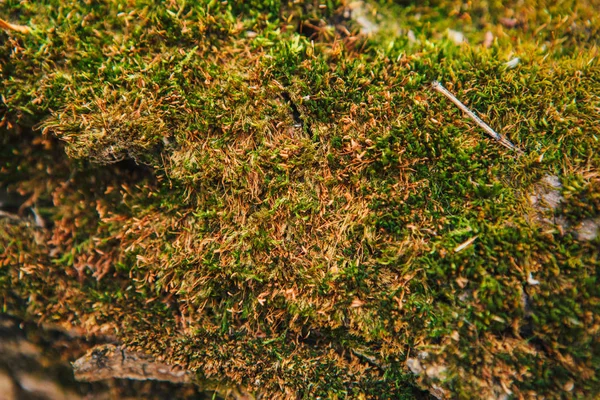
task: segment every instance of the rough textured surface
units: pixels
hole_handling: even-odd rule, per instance
[[[143,398],[156,400],[179,399],[195,399],[212,398],[213,393],[207,386],[202,389],[207,392],[205,397],[195,385],[169,382],[147,381],[142,382],[119,378],[116,372],[111,376],[104,371],[101,383],[96,378],[93,383],[76,381],[69,361],[84,356],[85,351],[108,338],[81,337],[74,331],[64,331],[47,325],[43,327],[8,317],[2,313],[0,317],[0,400],[66,400],[91,399],[98,400]],[[220,394],[224,397],[236,391],[220,386]],[[244,398],[238,395],[237,399]]]
[[[598,393],[600,289],[598,281],[600,239],[576,229],[600,217],[599,80],[598,50],[600,31],[597,1],[421,2],[383,1],[361,4],[362,17],[379,28],[362,35],[365,24],[345,1],[166,1],[15,2],[0,1],[0,18],[31,31],[0,31],[0,160],[0,185],[12,195],[0,216],[0,305],[4,312],[93,334],[112,335],[129,349],[195,372],[197,381],[215,380],[273,397],[419,397],[432,388],[453,398],[501,396],[594,398]],[[526,152],[520,158],[495,143],[430,86],[437,79],[483,120]],[[545,176],[554,176],[561,184],[551,189],[557,205],[540,210],[528,200]],[[413,375],[406,362],[424,351],[429,355],[422,368],[442,366],[445,373]]]
[[[118,346],[112,345],[103,345],[92,348],[84,355],[76,360],[73,364],[75,379],[83,381],[95,381],[113,378],[144,380],[153,380],[168,381],[176,383],[186,383],[190,381],[190,375],[187,371],[175,368],[166,364],[156,362],[150,355],[131,352]]]

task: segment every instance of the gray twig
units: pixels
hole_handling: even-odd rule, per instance
[[[495,131],[459,100],[438,81],[432,81],[432,88],[442,94],[450,100],[473,120],[483,129],[485,130],[487,134],[504,146],[520,154],[524,153],[505,137]]]

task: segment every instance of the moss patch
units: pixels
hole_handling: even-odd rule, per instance
[[[361,25],[345,2],[141,2],[22,3],[7,1],[0,4],[1,19],[32,27],[32,33],[0,32],[0,72],[4,90],[0,110],[2,134],[0,184],[29,200],[20,206],[21,219],[0,218],[0,291],[5,312],[116,335],[125,343],[198,372],[199,379],[218,379],[273,396],[328,397],[413,397],[420,394],[415,385],[437,385],[451,397],[469,397],[471,393],[593,397],[598,391],[599,239],[580,241],[573,232],[531,221],[528,198],[538,181],[548,173],[559,176],[565,203],[553,212],[574,224],[599,215],[599,69],[597,59],[600,24],[592,2],[516,2],[509,4],[434,1],[427,4],[382,1],[362,5],[362,13],[380,28],[370,36],[360,35]],[[492,141],[429,85],[435,78],[526,153],[519,157]],[[428,362],[445,367],[444,373],[412,375],[404,362],[426,350]],[[454,44],[447,30],[462,31],[469,43]],[[521,62],[513,69],[504,64],[516,56]],[[487,31],[494,37],[489,47],[482,45]]]

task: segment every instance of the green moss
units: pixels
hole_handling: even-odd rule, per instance
[[[378,1],[364,5],[363,13],[378,24],[379,31],[370,36],[359,35],[360,24],[348,17],[344,2],[228,2],[86,2],[63,5],[56,1],[0,4],[0,17],[34,27],[30,35],[0,31],[0,74],[4,90],[0,111],[0,185],[29,198],[18,218],[0,218],[0,290],[4,312],[115,335],[122,341],[198,372],[199,379],[233,383],[274,396],[412,398],[436,379],[411,375],[404,361],[426,350],[430,361],[447,369],[438,385],[452,397],[498,394],[503,385],[518,397],[596,396],[598,386],[598,240],[579,241],[571,231],[539,220],[527,197],[545,174],[560,176],[564,200],[554,214],[574,225],[599,215],[598,93],[600,72],[596,58],[600,25],[592,2],[415,2]],[[429,88],[433,79],[441,80],[454,94],[527,153],[519,158],[492,141],[447,100]],[[470,43],[458,45],[447,38],[447,29],[461,30]],[[32,205],[45,220],[43,225],[29,216]],[[488,49],[481,44],[487,30],[495,36]],[[515,56],[521,61],[514,69],[504,64]]]

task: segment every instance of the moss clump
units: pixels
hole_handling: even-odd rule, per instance
[[[1,185],[26,197],[21,219],[0,218],[0,292],[6,313],[117,335],[122,342],[198,372],[199,379],[218,379],[273,396],[330,397],[414,397],[420,393],[414,384],[436,385],[452,397],[468,397],[476,391],[485,395],[594,397],[598,392],[599,239],[580,241],[571,232],[529,220],[528,194],[545,173],[557,174],[563,182],[564,205],[555,212],[573,222],[598,216],[599,69],[597,60],[599,24],[592,2],[517,2],[502,6],[445,1],[424,5],[384,2],[364,4],[361,13],[376,22],[380,31],[365,37],[345,2],[167,2],[15,3],[0,3],[1,17],[33,27],[31,33],[0,32],[2,154]],[[527,153],[519,158],[490,140],[428,86],[437,78]],[[405,362],[426,352],[422,362],[439,368],[414,378]],[[470,44],[457,45],[448,39],[447,29],[463,31]],[[480,44],[488,30],[495,37],[489,48]],[[504,63],[517,55],[522,61],[512,70]],[[39,221],[26,217],[31,206]]]

